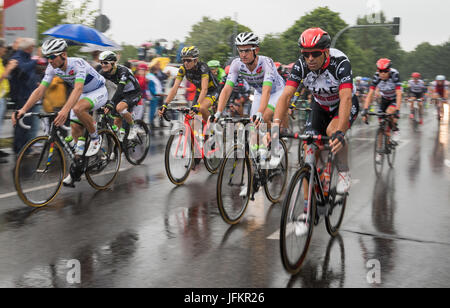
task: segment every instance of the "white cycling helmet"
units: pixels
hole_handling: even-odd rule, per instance
[[[442,81],[446,80],[446,77],[443,75],[437,75],[436,77],[436,81]]]
[[[44,42],[41,50],[43,55],[46,56],[53,54],[60,53],[66,51],[67,47],[68,47],[67,42],[63,39],[57,38],[55,39],[51,39]]]
[[[254,33],[250,32],[245,32],[238,34],[235,39],[235,45],[237,46],[254,45],[259,46],[259,39]]]
[[[114,52],[110,51],[103,51],[99,56],[99,60],[101,61],[116,62],[117,60],[117,56]]]

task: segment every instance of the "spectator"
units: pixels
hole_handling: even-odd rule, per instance
[[[36,71],[37,60],[32,60],[31,56],[35,47],[35,40],[31,38],[22,38],[18,45],[18,51],[15,52],[11,58],[12,65],[17,62],[17,67],[12,72],[10,76],[11,94],[11,99],[16,103],[15,108],[18,109],[22,108],[33,91],[37,88],[39,81]],[[39,128],[39,119],[35,118],[32,122],[30,119],[26,119],[25,122],[30,121],[25,124],[33,126],[32,127],[29,132],[18,125],[15,126],[13,149],[16,154],[20,152],[23,146],[36,135]],[[37,105],[30,112],[38,112],[40,107],[41,106]]]
[[[9,85],[8,76],[18,63],[11,61],[5,68],[2,61],[0,61],[0,136],[2,130],[4,113],[6,109],[6,102],[5,97],[7,93],[8,95],[9,89]],[[5,57],[7,52],[7,48],[3,39],[0,39],[0,54],[1,60]],[[5,159],[9,154],[5,152],[0,150],[0,163],[7,163],[7,160]]]
[[[153,74],[157,77],[161,84],[163,90],[163,92],[166,87],[166,82],[168,78],[168,75],[163,72],[161,70],[159,61],[155,61],[152,67],[153,69]],[[159,101],[159,107],[162,107],[164,98],[163,96],[160,96],[158,97]],[[163,118],[160,118],[160,127],[167,127],[165,126]]]
[[[101,70],[101,66],[99,58],[101,51],[97,50],[91,53],[92,57],[92,59],[90,63],[92,67],[94,67],[95,70],[99,72]]]
[[[159,105],[160,99],[163,94],[163,88],[160,81],[155,74],[160,65],[154,65],[150,67],[150,73],[145,77],[148,81],[149,98],[150,102],[149,119],[150,128],[154,128],[154,117],[157,109]]]

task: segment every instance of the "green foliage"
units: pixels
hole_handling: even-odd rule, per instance
[[[138,49],[135,47],[131,45],[127,45],[123,43],[122,44],[123,51],[120,51],[121,56],[120,59],[120,63],[124,64],[127,60],[132,59],[137,59],[138,57]]]
[[[38,0],[37,7],[37,14],[38,36],[40,43],[46,37],[42,33],[60,24],[70,23],[77,24],[83,24],[87,26],[93,27],[96,14],[96,10],[92,11],[88,10],[89,5],[91,4],[92,0],[84,0],[78,8],[69,0]]]
[[[215,60],[219,60],[222,64],[226,62],[232,53],[232,45],[233,41],[232,37],[236,25],[237,33],[248,31],[252,31],[248,27],[238,24],[229,17],[224,18],[218,21],[203,16],[203,20],[193,26],[191,31],[186,39],[186,45],[194,45],[198,47],[200,51],[200,57],[202,61],[206,62],[213,59]]]

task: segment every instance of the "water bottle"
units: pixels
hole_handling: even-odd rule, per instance
[[[71,151],[75,151],[76,145],[76,144],[72,136],[69,136],[65,138],[65,142],[68,144],[71,150]]]
[[[76,153],[76,155],[83,155],[84,151],[85,151],[85,147],[86,139],[83,137],[82,137],[78,138]]]
[[[119,141],[122,142],[123,142],[126,132],[124,128],[120,128],[119,130],[118,137]]]

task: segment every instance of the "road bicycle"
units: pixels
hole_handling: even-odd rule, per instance
[[[85,157],[90,141],[89,134],[85,132],[86,144],[83,155],[76,155],[76,147],[71,147],[65,140],[69,127],[56,127],[53,122],[59,113],[27,113],[17,122],[25,129],[31,128],[23,123],[24,118],[36,116],[41,119],[48,118],[50,125],[50,130],[48,135],[36,137],[27,143],[20,152],[14,170],[14,179],[15,187],[21,200],[30,207],[41,207],[46,205],[54,199],[62,187],[67,168],[66,154],[70,164],[70,174],[75,181],[80,181],[84,173],[88,182],[92,187],[98,190],[104,190],[112,185],[118,174],[121,162],[121,149],[119,141],[112,131],[104,129],[99,130],[98,133],[102,138],[101,148],[97,154],[90,157]]]
[[[280,137],[287,137],[307,142],[306,156],[304,163],[291,179],[283,205],[280,228],[280,247],[282,262],[288,272],[295,274],[299,272],[307,254],[313,232],[313,227],[319,223],[321,217],[325,217],[326,230],[333,237],[337,236],[343,220],[348,194],[338,194],[336,189],[337,185],[338,173],[328,142],[332,138],[319,135],[311,135],[289,134],[282,133]],[[327,154],[327,159],[320,158]]]
[[[120,141],[118,134],[119,132],[113,129],[114,123],[114,119],[113,115],[109,113],[107,114],[104,113],[104,107],[99,110],[97,125],[98,129],[107,129],[114,132],[118,139],[119,139],[122,151],[125,155],[126,159],[133,165],[140,165],[145,159],[148,153],[150,146],[150,133],[149,129],[147,125],[144,121],[140,120],[134,120],[134,124],[137,128],[138,133],[135,139],[129,140],[128,137],[130,130],[130,126],[125,124],[125,134],[123,140],[124,141]]]
[[[228,151],[220,167],[217,184],[217,200],[220,213],[225,222],[229,224],[237,224],[242,218],[248,205],[250,200],[254,201],[256,193],[263,187],[267,198],[273,203],[279,202],[285,189],[287,183],[288,161],[288,152],[287,147],[284,141],[280,139],[280,162],[275,166],[266,166],[267,162],[264,157],[255,153],[250,148],[249,135],[251,118],[225,118],[220,120],[222,124],[230,123],[235,125],[240,124],[234,131],[234,143]],[[266,151],[270,153],[270,146]],[[243,137],[245,141],[241,139]]]
[[[193,168],[194,168],[203,160],[208,171],[213,174],[217,173],[221,163],[221,157],[216,152],[220,151],[220,144],[216,143],[211,146],[210,150],[206,152],[204,146],[206,141],[210,138],[214,138],[214,132],[209,131],[205,121],[198,122],[202,129],[200,132],[195,130],[192,123],[195,119],[194,114],[198,113],[197,108],[181,107],[168,107],[165,111],[170,111],[179,112],[184,115],[184,122],[175,122],[172,128],[170,137],[167,143],[165,153],[165,167],[168,178],[173,184],[178,186],[184,184]],[[166,121],[170,121],[167,117],[165,112],[164,117]]]
[[[376,132],[374,150],[374,166],[376,175],[379,176],[382,174],[385,157],[387,160],[390,168],[393,168],[395,160],[396,154],[396,148],[399,144],[393,140],[392,141],[391,135],[393,130],[396,125],[394,121],[395,114],[377,113],[369,112],[368,115],[375,116],[379,117],[379,127]]]
[[[413,107],[411,113],[412,117],[411,117],[413,124],[414,129],[418,129],[417,128],[420,122],[421,119],[422,121],[422,113],[420,105],[422,102],[422,100],[417,98],[413,99],[408,99],[408,103],[409,102],[413,104]]]

